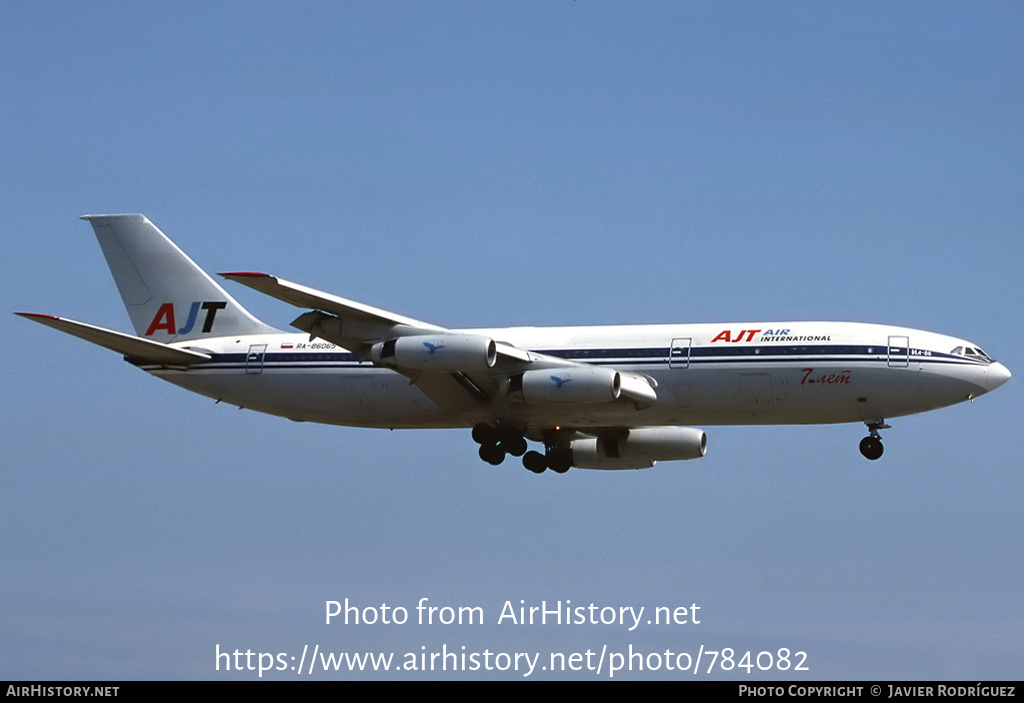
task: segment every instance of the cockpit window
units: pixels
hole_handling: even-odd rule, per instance
[[[956,355],[966,356],[970,358],[979,359],[987,362],[991,362],[993,361],[984,351],[979,348],[972,347],[966,346],[968,347],[957,347],[952,350],[951,354]]]

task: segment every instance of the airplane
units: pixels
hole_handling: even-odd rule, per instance
[[[128,363],[180,387],[230,404],[299,421],[373,428],[470,428],[481,459],[495,466],[512,454],[530,471],[565,473],[569,468],[619,470],[650,468],[657,462],[694,459],[706,455],[707,434],[691,425],[755,425],[865,423],[869,434],[860,441],[860,453],[874,461],[884,453],[879,431],[890,428],[886,420],[969,401],[1004,384],[1012,374],[971,341],[909,328],[853,322],[779,322],[448,329],[326,293],[264,273],[241,271],[219,275],[305,310],[290,324],[300,332],[280,331],[255,318],[142,214],[82,215],[94,230],[134,327],[133,335],[47,314],[15,313],[121,354]],[[529,441],[541,444],[544,451],[529,450]]]

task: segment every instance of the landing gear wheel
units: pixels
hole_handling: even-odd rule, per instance
[[[880,439],[876,437],[868,436],[861,440],[860,445],[860,450],[863,456],[870,460],[876,460],[882,456],[884,448]]]
[[[528,451],[523,457],[523,463],[525,468],[534,473],[539,474],[544,472],[547,467],[547,462],[544,456],[538,452],[534,451]]]
[[[472,429],[472,437],[475,442],[481,445],[496,444],[498,440],[498,434],[496,429],[489,424],[481,422],[475,425]]]
[[[526,452],[528,448],[528,444],[525,438],[521,436],[521,435],[509,440],[502,440],[500,445],[505,451],[514,456],[519,457],[523,456]]]
[[[891,428],[882,418],[873,418],[865,421],[869,431],[869,436],[864,438],[860,444],[860,450],[863,456],[870,460],[876,460],[882,456],[884,449],[879,432],[882,430]]]
[[[505,457],[505,452],[500,446],[492,444],[485,444],[480,446],[479,455],[482,460],[492,465],[496,466],[501,464]]]
[[[557,473],[562,474],[566,473],[571,466],[571,451],[566,448],[556,448],[548,451],[546,458],[547,466]]]

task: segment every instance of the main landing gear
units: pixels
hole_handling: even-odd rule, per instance
[[[482,460],[495,466],[501,464],[508,453],[514,456],[523,456],[526,452],[528,446],[526,440],[518,429],[512,425],[500,424],[495,427],[485,423],[479,423],[473,427],[472,434],[474,441],[480,444],[479,454]]]
[[[566,473],[571,466],[571,452],[568,448],[558,447],[548,447],[545,454],[535,451],[527,451],[528,444],[521,430],[512,425],[500,423],[495,426],[484,423],[479,423],[472,428],[472,437],[480,446],[479,455],[482,460],[494,466],[500,465],[508,454],[518,457],[523,457],[523,465],[532,472],[539,474],[549,468],[558,473]]]
[[[884,449],[879,432],[880,430],[891,428],[880,419],[866,422],[869,432],[869,436],[861,440],[859,447],[863,456],[870,460],[876,460],[882,456]]]
[[[535,473],[540,474],[548,468],[557,473],[566,473],[571,467],[571,452],[568,448],[548,447],[545,454],[534,451],[528,452],[523,459],[524,466],[529,470]]]

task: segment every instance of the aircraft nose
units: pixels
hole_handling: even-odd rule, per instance
[[[987,379],[986,386],[988,391],[992,391],[1005,383],[1011,376],[1009,370],[1002,364],[998,362],[994,362],[989,367],[987,373]]]

